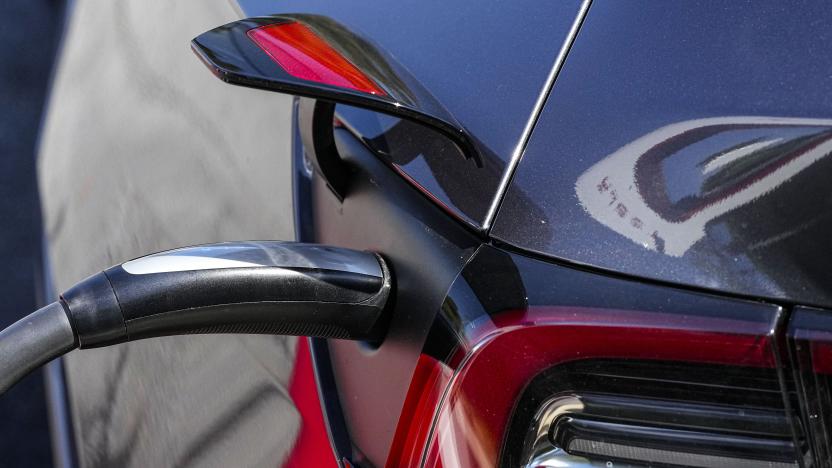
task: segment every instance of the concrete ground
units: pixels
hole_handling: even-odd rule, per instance
[[[227,0],[130,0],[108,1],[76,0],[57,74],[39,156],[38,177],[53,278],[58,291],[107,266],[152,252],[191,244],[244,239],[290,239],[292,235],[290,159],[290,99],[284,96],[222,84],[189,51],[189,40],[203,31],[239,18],[239,11]],[[193,336],[152,339],[104,349],[75,351],[64,360],[82,467],[248,466],[279,466],[294,442],[300,422],[285,389],[292,371],[295,339],[264,336]]]

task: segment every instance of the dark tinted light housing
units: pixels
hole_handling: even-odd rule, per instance
[[[800,307],[796,307],[793,313],[788,332],[789,340],[789,348],[797,385],[802,428],[806,432],[810,447],[812,464],[806,466],[825,467],[832,467],[832,426],[832,351],[832,315],[831,311]]]
[[[526,432],[519,461],[512,452],[504,454],[508,459],[525,466],[584,466],[588,464],[650,464],[704,467],[797,466],[790,421],[784,408],[778,378],[774,369],[654,362],[596,360],[576,362],[555,368],[538,376],[527,389],[514,416],[507,451],[521,444],[510,440]],[[529,409],[539,407],[533,418],[529,418]]]
[[[803,443],[792,431],[778,372],[774,334],[783,312],[778,306],[715,296],[595,274],[485,247],[475,255],[452,286],[429,335],[417,373],[439,377],[412,384],[404,407],[432,410],[430,425],[423,414],[400,419],[388,466],[525,466],[546,453],[528,450],[538,441],[547,444],[543,449],[571,457],[550,466],[588,466],[585,462],[620,465],[720,466],[767,464],[791,467],[799,457],[795,445]],[[555,398],[572,398],[544,425],[538,425],[540,412]],[[428,433],[418,438],[420,427]]]

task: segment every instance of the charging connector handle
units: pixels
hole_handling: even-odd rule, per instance
[[[378,254],[320,245],[273,241],[245,241],[195,246],[158,253],[126,262],[89,277],[62,294],[60,300],[31,314],[0,333],[0,394],[33,369],[75,348],[94,348],[145,338],[172,335],[211,333],[294,335],[379,342],[386,334],[388,303],[392,288],[391,274],[383,258]]]
[[[102,346],[149,337],[199,333],[230,333],[296,335],[373,341],[379,339],[384,331],[379,325],[391,288],[390,275],[383,259],[374,253],[312,244],[272,241],[249,241],[202,245],[163,252],[132,260],[89,277],[66,292],[61,296],[82,349]]]

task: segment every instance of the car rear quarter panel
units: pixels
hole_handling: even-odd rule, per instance
[[[777,2],[630,2],[594,1],[549,97],[492,230],[492,236],[526,250],[574,262],[641,277],[751,296],[828,306],[832,303],[832,277],[828,265],[832,202],[827,182],[832,166],[829,142],[832,103],[829,10],[821,4],[805,4],[797,8]],[[530,220],[529,213],[544,214]]]

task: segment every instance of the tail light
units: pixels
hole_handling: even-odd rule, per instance
[[[807,435],[809,450],[806,466],[821,467],[832,467],[832,401],[832,313],[822,310],[799,307],[793,311],[788,332],[789,347],[794,371],[800,411],[801,426]]]
[[[583,466],[593,463],[617,463],[707,467],[796,466],[795,451],[790,424],[783,407],[779,382],[769,369],[753,369],[730,366],[606,360],[577,362],[557,367],[532,381],[520,401],[531,401],[548,394],[529,424],[524,410],[516,411],[511,429],[517,435],[526,429],[526,437],[521,450],[506,456],[514,466]],[[714,376],[723,384],[714,386]]]
[[[774,332],[783,315],[780,306],[724,298],[593,274],[483,247],[453,285],[427,340],[417,375],[428,376],[412,384],[387,466],[631,466],[757,466],[784,467],[799,466],[804,436],[791,425],[790,404],[783,398],[784,376],[778,361]]]

